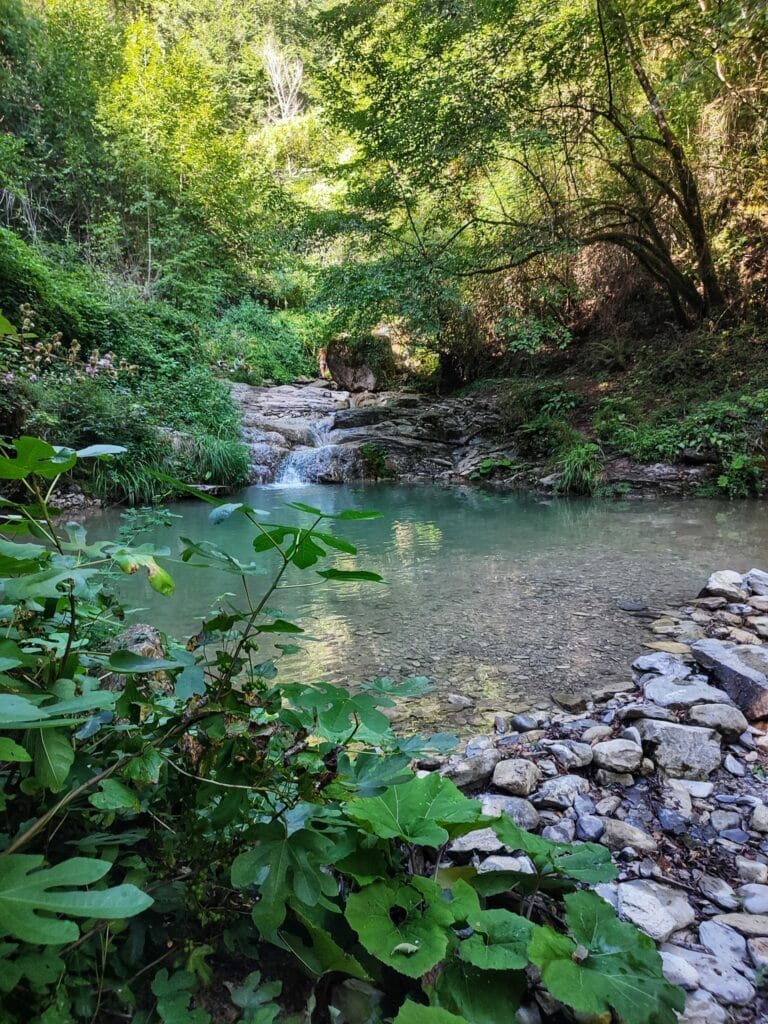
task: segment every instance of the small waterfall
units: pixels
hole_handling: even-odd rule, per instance
[[[295,449],[285,456],[276,473],[275,484],[283,486],[299,486],[312,483],[341,483],[361,477],[362,465],[362,457],[357,449],[343,445],[324,444],[317,447],[302,447]]]

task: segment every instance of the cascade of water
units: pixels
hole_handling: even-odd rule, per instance
[[[284,486],[299,486],[318,482],[331,483],[343,483],[361,476],[361,456],[356,449],[343,445],[325,444],[318,447],[303,447],[295,449],[286,456],[278,468],[275,478],[275,483]]]

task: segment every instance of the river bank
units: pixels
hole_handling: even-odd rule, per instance
[[[423,771],[439,771],[481,800],[486,814],[508,813],[520,827],[560,842],[589,841],[605,844],[613,853],[621,871],[617,882],[596,887],[622,918],[633,922],[659,945],[667,978],[687,990],[686,1009],[680,1024],[756,1024],[767,1019],[768,1001],[764,980],[768,966],[768,730],[768,573],[714,572],[700,595],[661,625],[651,625],[651,633],[665,632],[671,639],[650,639],[633,663],[626,691],[603,690],[580,702],[563,695],[559,707],[539,707],[526,714],[497,716],[495,734],[472,737],[461,754],[420,764]],[[449,844],[445,852],[446,865],[472,864],[481,872],[533,872],[533,866],[522,852],[504,847],[492,829],[481,829]],[[553,1016],[557,1007],[544,997],[517,1019],[534,1024]],[[703,626],[705,638],[685,642]]]

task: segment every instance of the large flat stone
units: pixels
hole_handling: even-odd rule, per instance
[[[731,700],[728,694],[724,690],[713,687],[705,683],[681,681],[665,676],[659,676],[648,683],[645,687],[645,697],[651,702],[663,707],[690,707],[697,704],[730,704]]]
[[[720,687],[727,692],[734,702],[748,718],[753,719],[768,716],[768,646],[756,645],[737,645],[712,639],[698,641],[692,645],[692,652],[699,664],[710,670]]]
[[[618,907],[619,915],[633,923],[657,942],[664,942],[675,932],[692,924],[695,919],[695,913],[685,897],[680,891],[653,881],[639,879],[619,884],[618,889]]]
[[[722,755],[719,736],[714,730],[700,727],[686,726],[648,719],[637,721],[637,727],[644,744],[661,768],[677,778],[705,779],[720,766]]]

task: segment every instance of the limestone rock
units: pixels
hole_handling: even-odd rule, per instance
[[[747,944],[750,956],[755,968],[764,970],[768,968],[768,938],[756,938],[749,940]]]
[[[731,570],[721,570],[711,574],[704,589],[708,595],[725,598],[729,601],[741,602],[747,598],[749,592],[744,588],[742,574]]]
[[[498,788],[508,793],[519,796],[527,796],[535,789],[542,777],[542,773],[535,763],[528,759],[520,758],[501,761],[496,765],[493,773],[492,782]]]
[[[716,729],[728,737],[739,737],[748,727],[748,723],[742,712],[729,704],[715,703],[713,704],[698,704],[693,706],[689,713],[689,721],[693,724]]]
[[[496,794],[486,794],[480,797],[484,815],[496,817],[506,813],[519,828],[529,831],[535,830],[539,824],[540,817],[538,812],[529,800],[519,797]]]
[[[589,783],[584,777],[573,775],[566,775],[547,780],[532,797],[534,805],[545,808],[565,809],[573,805],[575,799],[578,794],[585,794],[589,792]]]
[[[743,937],[737,932],[732,929],[712,920],[701,922],[699,929],[699,940],[705,948],[723,962],[727,962],[737,966],[742,964],[746,957],[746,943]]]
[[[750,826],[752,830],[762,833],[768,833],[768,806],[761,801],[753,810],[750,822]]]
[[[768,886],[759,884],[751,883],[743,886],[739,888],[738,893],[743,902],[743,909],[749,913],[754,914],[768,915]]]
[[[658,942],[664,942],[675,932],[692,924],[695,919],[694,910],[680,891],[653,881],[645,880],[634,880],[618,885],[618,908],[620,916],[630,921]]]
[[[675,655],[663,652],[659,652],[638,657],[631,666],[638,671],[643,673],[650,672],[682,680],[686,678],[692,674],[692,668],[684,663],[682,659]]]
[[[473,757],[458,758],[450,762],[442,769],[442,773],[452,780],[459,787],[466,787],[485,783],[489,780],[501,758],[499,752],[494,749],[487,749]]]
[[[641,764],[643,755],[642,748],[630,740],[622,739],[616,739],[598,743],[592,748],[594,761],[600,767],[619,772],[632,772],[638,770]]]
[[[737,857],[735,861],[737,870],[740,878],[746,882],[763,883],[768,882],[768,865],[760,861],[753,860],[743,857]]]
[[[670,952],[691,964],[697,971],[701,987],[716,997],[718,1001],[727,1005],[746,1005],[755,998],[755,989],[731,963],[724,963],[712,954],[700,952],[673,945],[665,945],[664,952]]]
[[[710,670],[718,684],[724,689],[749,720],[768,716],[768,646],[749,645],[737,646],[711,638],[693,643],[692,652],[698,663]]]
[[[642,853],[655,853],[657,849],[657,843],[650,835],[626,822],[611,818],[604,819],[605,831],[600,842],[614,852],[629,846]]]
[[[753,568],[748,572],[744,578],[744,584],[753,595],[764,596],[768,596],[768,573],[759,569]]]
[[[727,693],[717,688],[712,687],[705,683],[677,681],[665,676],[661,676],[647,684],[645,688],[645,695],[648,700],[662,707],[689,707],[699,704],[715,704],[720,703],[728,705],[731,701]]]
[[[727,1024],[729,1018],[726,1010],[718,1004],[710,993],[702,989],[698,989],[687,996],[684,1011],[677,1024]]]
[[[686,726],[646,719],[639,720],[638,727],[645,747],[649,748],[658,765],[676,777],[699,779],[706,779],[709,774],[721,765],[721,750],[719,736],[712,730],[699,727]]]
[[[584,743],[573,740],[565,740],[546,745],[548,750],[562,768],[568,771],[587,766],[593,759],[593,749],[588,743]]]
[[[724,926],[732,928],[747,938],[758,937],[768,937],[768,914],[731,913],[717,916],[714,920]]]
[[[483,860],[477,869],[478,874],[507,871],[528,874],[535,874],[535,868],[530,859],[526,856],[515,857],[502,855],[494,855]]]
[[[727,911],[738,910],[738,903],[734,890],[725,880],[708,874],[703,874],[699,880],[699,887],[702,895],[722,909]]]
[[[492,828],[485,828],[472,831],[452,841],[448,847],[448,852],[452,854],[461,854],[475,852],[488,853],[492,854],[506,849]]]
[[[671,984],[678,985],[688,991],[695,991],[699,986],[699,980],[698,973],[693,965],[684,959],[673,953],[661,951],[661,956],[664,976]]]

